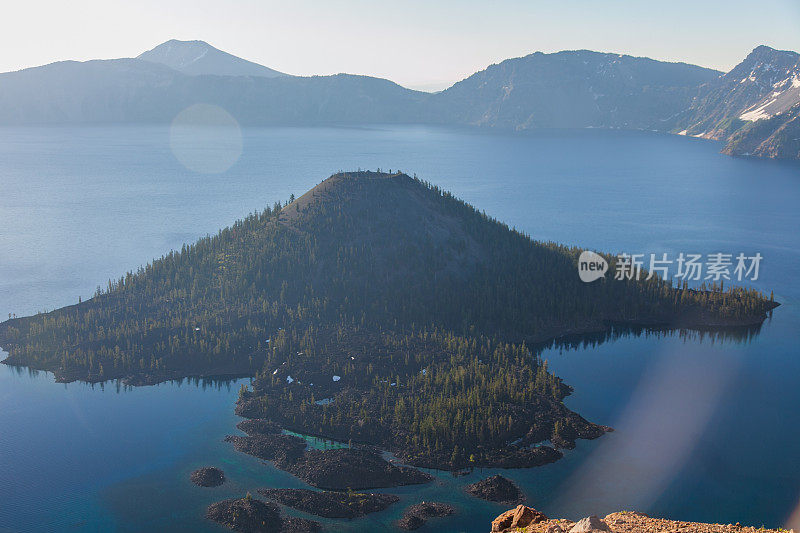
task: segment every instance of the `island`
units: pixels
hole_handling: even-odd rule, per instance
[[[262,501],[254,498],[248,493],[244,498],[223,500],[210,505],[207,510],[206,517],[232,530],[244,533],[309,533],[321,530],[321,525],[317,522],[301,518],[284,516],[275,504]]]
[[[328,518],[343,518],[350,519],[359,517],[384,510],[400,499],[396,496],[391,494],[325,491],[317,491],[306,489],[258,489],[259,494],[280,504],[311,514]]]
[[[214,487],[222,485],[225,481],[225,477],[224,473],[221,469],[214,467],[203,467],[191,473],[190,478],[192,482],[201,487]]]
[[[465,488],[466,492],[473,496],[489,501],[508,504],[517,504],[524,501],[524,495],[514,482],[500,475],[495,475],[485,479],[469,485]]]
[[[429,518],[449,516],[455,513],[455,509],[451,506],[447,504],[439,502],[421,502],[410,507],[406,510],[400,520],[398,520],[397,525],[400,529],[409,530],[416,530],[423,526]]]
[[[400,172],[338,172],[298,198],[268,208],[109,283],[91,299],[59,310],[0,322],[0,345],[10,353],[5,363],[52,371],[60,381],[120,379],[137,385],[184,377],[252,375],[252,387],[241,387],[235,413],[250,420],[245,435],[229,437],[235,448],[272,462],[314,486],[330,490],[363,489],[427,482],[429,476],[411,467],[459,470],[480,467],[531,467],[555,461],[579,439],[597,439],[610,428],[586,420],[563,403],[573,389],[551,372],[540,354],[547,342],[577,334],[605,334],[621,327],[724,329],[759,326],[778,304],[755,290],[714,285],[697,289],[674,285],[656,275],[642,280],[606,277],[589,284],[580,281],[576,267],[582,249],[537,240],[492,218],[436,186]],[[339,450],[307,450],[304,441],[282,430],[334,440],[344,444]],[[617,258],[604,253],[613,273]]]

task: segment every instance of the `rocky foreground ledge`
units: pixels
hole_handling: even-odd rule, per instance
[[[491,533],[600,533],[604,532],[613,533],[776,533],[794,533],[794,530],[778,529],[768,529],[744,526],[738,524],[715,524],[699,523],[652,518],[641,513],[624,511],[610,514],[602,519],[595,516],[587,517],[575,522],[564,519],[549,519],[543,514],[529,507],[520,505],[515,508],[505,512],[496,518],[491,525]]]

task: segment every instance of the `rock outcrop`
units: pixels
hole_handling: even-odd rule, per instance
[[[592,516],[586,517],[578,521],[569,531],[569,533],[591,533],[604,531],[606,532],[610,531],[608,525],[602,520],[593,514]]]
[[[495,533],[524,528],[532,524],[539,523],[547,520],[547,517],[542,513],[532,508],[519,504],[516,508],[505,512],[499,516],[492,522],[491,531]]]
[[[520,521],[514,522],[514,516],[529,516],[530,512],[538,513],[532,509],[520,505],[516,508],[505,512],[492,521],[491,528],[492,533],[512,532],[517,533],[598,533],[602,532],[617,533],[777,533],[794,533],[794,530],[778,529],[768,529],[743,526],[739,524],[715,524],[699,523],[653,518],[637,512],[619,512],[610,514],[601,519],[596,516],[587,517],[575,522],[564,519],[548,519],[539,513],[544,518],[540,520],[534,519],[526,523],[524,518]]]

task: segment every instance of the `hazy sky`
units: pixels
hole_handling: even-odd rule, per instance
[[[170,38],[204,40],[223,50],[288,73],[302,75],[346,72],[384,77],[414,88],[442,88],[492,63],[533,52],[583,48],[684,61],[727,71],[758,44],[800,51],[800,0],[578,0],[528,1],[414,0],[383,2],[379,0],[283,0],[147,0],[125,1],[93,0],[4,0],[0,31],[0,72],[67,59],[90,59],[134,56]]]

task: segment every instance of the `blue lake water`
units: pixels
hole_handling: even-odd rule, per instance
[[[782,303],[757,337],[746,343],[653,335],[631,336],[574,350],[549,349],[545,354],[555,372],[576,388],[567,404],[590,420],[618,429],[596,441],[583,441],[555,465],[503,472],[524,487],[530,504],[552,516],[578,517],[630,508],[686,520],[785,525],[800,502],[800,347],[800,209],[800,164],[736,159],[718,154],[718,143],[642,132],[565,131],[507,135],[465,130],[416,127],[246,129],[242,132],[241,157],[223,174],[199,174],[180,163],[195,154],[213,158],[204,146],[176,146],[162,127],[0,128],[0,316],[28,314],[89,298],[96,286],[174,248],[227,225],[252,211],[303,192],[338,169],[401,169],[439,185],[534,237],[614,252],[763,254],[758,286]],[[135,389],[54,383],[52,375],[0,367],[0,531],[74,530],[83,531],[221,530],[201,518],[208,503],[266,486],[299,487],[303,483],[257,460],[236,452],[221,439],[236,430],[233,406],[240,383],[170,383]],[[457,479],[441,473],[430,487],[393,489],[404,500],[388,510],[356,521],[326,524],[332,529],[352,532],[391,524],[409,502],[434,499],[454,503],[459,513],[449,522],[430,521],[430,527],[447,531],[483,531],[503,507],[465,497],[460,487],[490,473],[486,471]],[[190,470],[209,463],[223,467],[231,481],[217,489],[200,489],[187,481]]]

